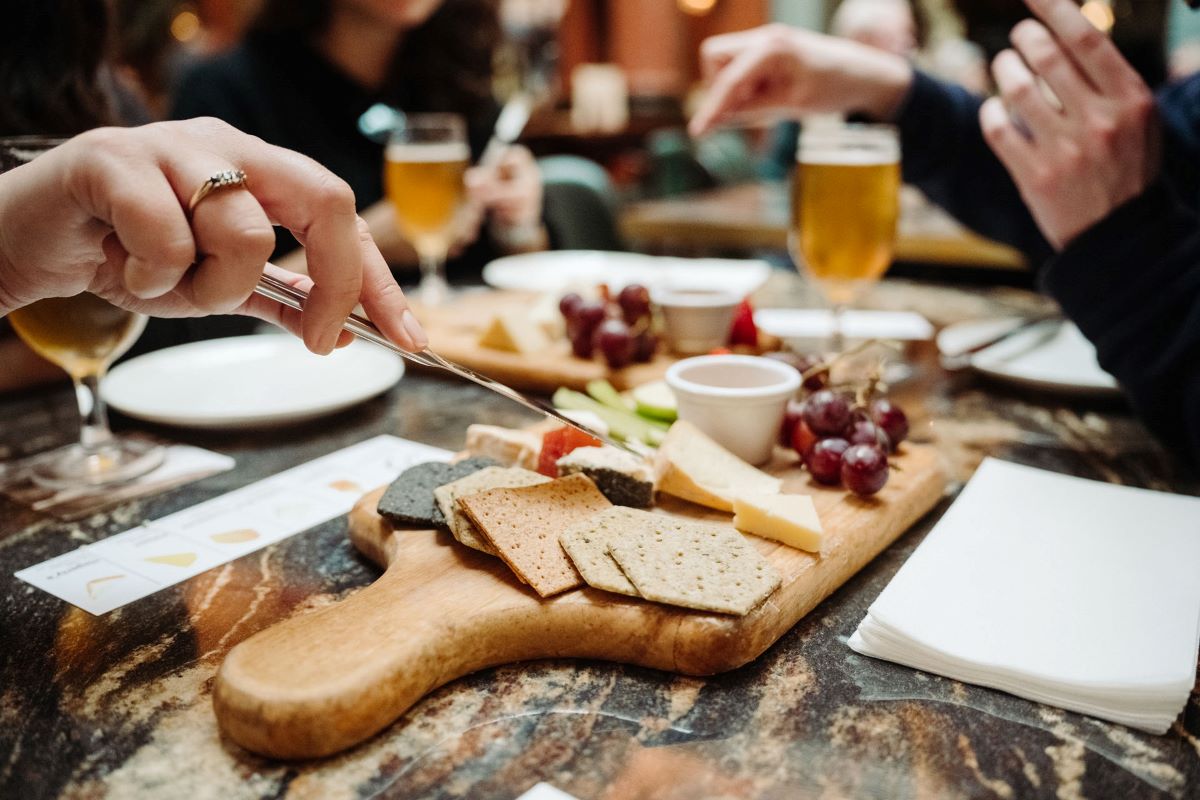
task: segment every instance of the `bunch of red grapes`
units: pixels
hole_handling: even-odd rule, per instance
[[[780,434],[780,444],[794,448],[815,480],[826,485],[842,485],[859,496],[873,495],[884,487],[889,477],[888,454],[894,452],[910,431],[907,416],[901,408],[884,396],[877,396],[861,403],[849,394],[827,387],[828,372],[819,372],[806,378],[803,388],[810,393],[802,400],[790,400]],[[804,374],[822,363],[812,357],[786,359]]]
[[[643,285],[631,284],[624,287],[613,302],[606,291],[602,292],[602,299],[588,300],[576,293],[570,293],[561,298],[559,308],[566,322],[567,333],[574,356],[584,359],[592,359],[598,350],[610,368],[618,369],[635,362],[648,362],[653,358],[659,341],[652,329],[651,301],[648,289]]]

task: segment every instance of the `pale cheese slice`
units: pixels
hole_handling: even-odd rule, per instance
[[[811,497],[807,495],[791,494],[775,494],[771,495],[740,495],[733,500],[734,514],[733,525],[740,531],[780,542],[790,547],[820,554],[823,538],[821,522]]]
[[[479,340],[479,346],[522,354],[532,354],[544,351],[550,346],[550,339],[539,325],[530,321],[523,313],[501,313],[494,318]]]
[[[782,481],[755,468],[722,447],[689,422],[680,419],[672,425],[660,447],[656,458],[657,484],[658,491],[698,504],[724,511],[733,511],[733,498],[744,495],[770,495],[780,493]]]

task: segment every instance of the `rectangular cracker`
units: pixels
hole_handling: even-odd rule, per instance
[[[621,570],[608,551],[611,542],[620,537],[628,526],[640,524],[639,515],[647,513],[624,507],[614,506],[566,529],[560,536],[561,545],[584,580],[590,587],[625,595],[639,597],[638,591]]]
[[[527,487],[551,481],[547,477],[531,471],[514,467],[487,467],[460,479],[436,488],[434,492],[437,503],[446,520],[452,534],[459,542],[469,547],[496,556],[495,550],[479,532],[471,521],[463,512],[457,501],[464,496],[479,492],[504,488]]]
[[[572,475],[549,482],[523,488],[493,490],[461,497],[459,505],[517,576],[536,590],[540,596],[547,597],[582,585],[582,580],[559,543],[559,534],[565,529],[612,506],[590,479],[582,475]]]
[[[495,461],[485,458],[468,458],[454,463],[432,462],[417,464],[404,471],[387,489],[377,505],[377,512],[394,525],[409,525],[435,527],[447,525],[446,518],[436,503],[435,488],[465,477],[486,467],[496,465]]]
[[[780,573],[740,534],[726,526],[687,521],[643,512],[640,524],[629,526],[610,542],[609,552],[638,592],[647,599],[694,609],[744,615],[764,601],[781,583]]]

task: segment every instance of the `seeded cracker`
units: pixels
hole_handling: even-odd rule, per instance
[[[438,487],[434,492],[439,508],[444,515],[451,532],[460,543],[489,554],[496,555],[495,550],[477,530],[472,522],[463,512],[456,501],[464,496],[483,491],[504,488],[524,487],[549,482],[549,478],[534,472],[518,468],[488,467],[451,483]]]
[[[463,497],[459,502],[461,508],[496,549],[497,553],[518,577],[535,589],[541,597],[546,597],[581,586],[583,582],[559,543],[559,535],[565,529],[611,507],[610,503],[586,476],[573,475],[550,482],[524,488],[492,490]]]
[[[565,530],[560,537],[560,543],[587,584],[592,587],[607,591],[637,597],[641,595],[621,570],[608,551],[611,542],[622,535],[627,528],[640,524],[642,516],[652,516],[647,513],[621,507],[613,507],[591,517]]]
[[[455,463],[431,462],[416,465],[406,470],[388,487],[377,506],[378,513],[393,524],[438,527],[447,525],[446,518],[437,505],[434,494],[436,488],[464,477],[496,463],[488,458],[469,458]]]
[[[694,523],[653,514],[642,514],[642,524],[628,527],[610,543],[609,552],[641,595],[650,600],[696,609],[744,615],[764,601],[782,583],[779,574],[742,536],[732,529],[712,524]]]

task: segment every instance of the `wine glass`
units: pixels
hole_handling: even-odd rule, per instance
[[[794,261],[803,262],[822,287],[832,307],[830,351],[837,354],[844,349],[844,311],[864,289],[883,275],[893,259],[899,209],[900,151],[896,129],[885,125],[836,125],[801,131],[797,149],[797,166],[792,179],[792,212],[789,244]]]
[[[444,304],[451,294],[444,273],[445,261],[454,237],[457,218],[465,193],[463,178],[470,159],[465,123],[461,115],[445,113],[413,113],[404,115],[392,131],[386,151],[385,182],[387,194],[395,210],[400,230],[417,251],[422,276],[415,295],[418,302],[428,306]]]
[[[134,479],[162,464],[165,449],[148,441],[114,435],[110,429],[100,387],[107,368],[137,340],[146,325],[146,317],[115,306],[93,294],[86,292],[74,296],[43,299],[10,312],[7,318],[21,339],[41,356],[66,370],[74,383],[82,421],[79,442],[44,454],[32,467],[31,477],[38,484],[57,489],[85,486],[99,487]],[[0,172],[13,169],[52,149],[65,140],[42,137],[0,138]]]

